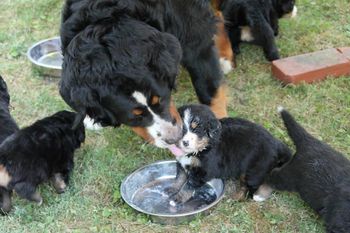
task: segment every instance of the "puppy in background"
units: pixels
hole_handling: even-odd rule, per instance
[[[7,85],[3,78],[0,75],[0,146],[4,140],[11,135],[19,130],[19,129],[15,121],[10,114],[9,105],[10,107],[10,96],[8,90]],[[2,203],[4,203],[5,204],[1,205],[1,210],[0,212],[4,212],[5,213],[10,211],[11,207],[9,200],[10,198],[10,192],[5,189],[6,188],[0,187],[0,191]],[[1,172],[3,168],[0,165],[0,175],[1,177]],[[1,179],[0,177],[0,181],[1,183]]]
[[[241,180],[241,190],[245,195],[247,191],[251,197],[263,182],[267,174],[274,168],[282,165],[290,159],[291,153],[288,147],[280,141],[276,139],[266,130],[262,127],[249,121],[239,118],[226,118],[218,120],[208,107],[203,105],[188,105],[180,108],[179,112],[183,120],[183,137],[178,143],[178,161],[187,173],[187,179],[182,179],[187,181],[183,184],[178,184],[175,186],[182,186],[180,190],[172,199],[170,203],[172,205],[183,203],[190,199],[194,190],[212,179],[216,178],[237,180]]]
[[[271,61],[279,59],[279,53],[275,41],[275,36],[277,36],[279,32],[278,23],[278,19],[284,17],[295,17],[297,13],[297,9],[295,5],[295,0],[223,0],[219,8],[222,12],[226,21],[226,25],[233,50],[236,55],[240,53],[239,46],[241,42],[250,42],[258,45],[262,47],[267,60]]]
[[[2,199],[1,207],[4,212],[9,212],[11,205],[11,197],[7,196],[13,189],[20,197],[42,204],[42,198],[36,190],[38,185],[51,179],[54,187],[58,193],[64,192],[74,165],[73,159],[74,151],[78,148],[85,139],[85,131],[83,123],[78,124],[75,129],[71,129],[77,114],[67,111],[62,111],[38,121],[32,125],[16,132],[7,138],[0,146],[0,186],[4,192],[1,195],[7,197]]]
[[[327,232],[332,233],[346,233],[350,232],[350,161],[340,153],[336,151],[328,145],[318,140],[309,134],[305,129],[300,126],[288,112],[281,107],[279,110],[289,135],[293,141],[296,147],[296,152],[292,159],[282,167],[274,169],[271,174],[266,180],[267,185],[261,186],[257,194],[260,200],[264,200],[269,197],[272,190],[270,187],[274,189],[295,192],[299,193],[302,199],[309,205],[324,219]]]

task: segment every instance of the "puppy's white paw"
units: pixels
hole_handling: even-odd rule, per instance
[[[225,75],[229,73],[233,70],[232,62],[225,58],[220,58],[220,65],[222,70]]]
[[[84,120],[84,125],[86,129],[97,131],[97,130],[101,130],[103,127],[102,128],[101,124],[97,123],[95,123],[93,119],[88,116],[86,116]]]
[[[263,202],[267,200],[267,198],[263,196],[257,195],[253,195],[253,200],[257,202]]]

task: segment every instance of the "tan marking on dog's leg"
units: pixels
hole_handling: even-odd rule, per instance
[[[4,187],[5,189],[11,180],[11,177],[7,171],[6,167],[5,167],[2,165],[0,165],[0,186]]]
[[[273,191],[273,190],[270,186],[266,184],[262,184],[255,193],[254,192],[253,199],[257,202],[262,202],[268,199],[271,195]]]
[[[212,98],[210,106],[211,109],[217,118],[220,119],[228,116],[227,111],[227,103],[226,86],[222,85],[217,89],[217,91],[216,95]]]
[[[223,18],[222,12],[218,11],[216,13],[217,18],[220,20],[217,24],[217,32],[214,38],[215,43],[216,47],[217,48],[219,53],[220,61],[221,68],[224,74],[228,74],[233,69],[234,65],[233,60],[234,62],[234,56],[230,41],[228,37],[228,35],[225,29],[224,20],[224,16]]]
[[[201,165],[201,161],[198,159],[200,158],[194,157],[192,155],[191,160],[191,166],[194,167],[200,167]]]

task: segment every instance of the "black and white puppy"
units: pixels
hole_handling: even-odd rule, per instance
[[[58,193],[64,192],[74,165],[73,159],[74,151],[78,148],[85,139],[85,130],[82,122],[75,129],[71,129],[76,116],[74,112],[62,111],[38,121],[32,125],[16,132],[7,138],[0,146],[0,187],[8,193],[15,190],[18,195],[31,201],[34,201],[41,205],[43,199],[36,190],[38,185],[51,179],[55,188]],[[11,197],[3,193],[7,197],[2,199],[1,207],[5,206],[4,211],[8,212],[11,205]]]
[[[328,145],[318,140],[312,136],[303,128],[299,125],[289,113],[281,108],[281,115],[288,132],[296,147],[296,153],[290,161],[280,168],[277,168],[272,171],[271,175],[267,177],[267,184],[278,190],[290,191],[299,193],[302,199],[324,218],[327,233],[345,233],[350,232],[350,161],[340,153],[336,151]],[[266,193],[268,186],[265,185],[263,192],[260,198],[262,200],[267,198],[273,189]]]
[[[279,59],[279,53],[275,41],[275,36],[277,36],[279,31],[278,26],[278,19],[282,17],[295,17],[297,13],[297,9],[295,5],[295,0],[223,0],[220,6],[220,8],[223,13],[226,22],[226,28],[228,32],[233,50],[235,54],[240,54],[239,44],[242,42],[250,42],[263,47],[265,57],[270,61]]]
[[[11,135],[19,130],[19,129],[15,121],[10,114],[9,105],[10,107],[10,96],[8,90],[7,85],[3,78],[0,75],[0,146],[4,140]],[[5,189],[6,188],[0,187],[0,191],[2,203],[1,208],[1,213],[5,213],[10,211],[11,207],[10,202],[8,201],[10,197],[10,192]],[[1,177],[0,180],[1,182]]]
[[[179,162],[185,170],[188,175],[188,179],[177,194],[173,198],[170,204],[183,203],[187,201],[192,195],[194,189],[203,185],[208,181],[214,178],[218,178],[236,180],[241,179],[241,186],[246,187],[250,195],[254,194],[264,180],[266,175],[274,168],[288,161],[291,157],[291,153],[288,147],[280,141],[276,139],[266,130],[262,127],[249,121],[239,118],[226,118],[218,120],[207,106],[203,105],[188,105],[179,108],[179,112],[183,120],[183,136],[178,144],[179,150],[183,151],[185,155],[178,157]]]

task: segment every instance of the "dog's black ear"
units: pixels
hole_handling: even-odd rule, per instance
[[[212,119],[211,121],[210,119],[207,129],[208,129],[207,131],[209,138],[214,139],[218,139],[218,135],[219,136],[221,132],[221,127],[222,129],[220,121],[216,119]]]
[[[81,112],[78,112],[75,117],[74,121],[72,125],[72,130],[74,130],[75,131],[83,121],[86,116],[86,112],[85,110]]]

